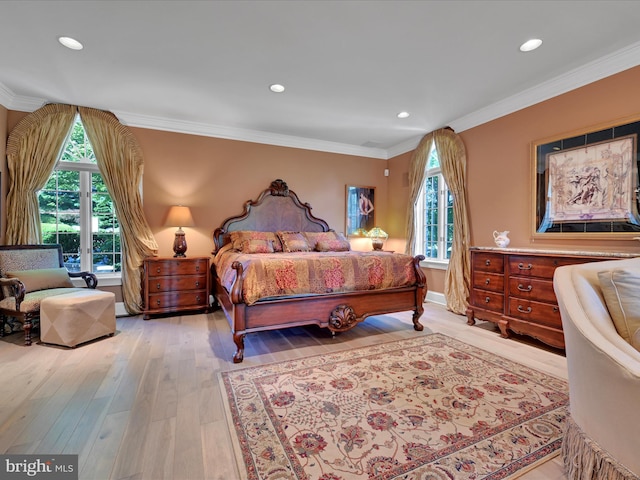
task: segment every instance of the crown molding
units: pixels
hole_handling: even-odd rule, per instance
[[[279,146],[365,157],[383,159],[388,159],[386,150],[379,148],[373,148],[287,135],[216,125],[148,116],[122,111],[112,111],[121,122],[129,126],[204,136]]]
[[[640,42],[617,51],[611,54],[574,69],[566,73],[509,97],[450,122],[449,125],[458,133],[557,96],[636,66],[640,64]]]

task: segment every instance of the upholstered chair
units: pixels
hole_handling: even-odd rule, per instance
[[[0,314],[2,321],[1,337],[5,335],[6,329],[10,324],[9,319],[13,318],[23,324],[25,340],[25,345],[31,345],[31,331],[34,321],[39,318],[41,301],[46,298],[85,289],[74,287],[71,278],[82,278],[86,284],[86,288],[95,289],[98,283],[97,278],[92,272],[68,272],[63,263],[62,246],[55,244],[47,245],[22,245],[0,246]]]

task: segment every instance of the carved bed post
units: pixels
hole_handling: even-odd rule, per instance
[[[415,331],[422,331],[424,327],[419,320],[425,310],[423,306],[427,292],[427,283],[425,274],[420,266],[420,262],[426,258],[422,255],[416,255],[413,260],[413,265],[417,282],[417,288],[415,293],[416,297],[416,307],[412,319]]]

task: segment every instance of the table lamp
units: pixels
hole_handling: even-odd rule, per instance
[[[373,250],[381,250],[383,246],[384,242],[388,237],[387,233],[379,227],[375,227],[370,230],[366,235],[371,238]]]
[[[190,227],[194,226],[194,221],[191,213],[189,207],[180,205],[176,205],[170,207],[164,226],[179,227],[175,234],[175,238],[173,246],[174,257],[186,257],[185,253],[187,249],[187,244],[185,234],[181,227]]]

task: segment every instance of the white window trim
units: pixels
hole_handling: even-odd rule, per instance
[[[424,181],[421,190],[418,196],[417,204],[415,208],[415,213],[416,223],[415,227],[416,235],[416,246],[421,248],[416,248],[416,252],[423,254],[425,226],[423,222],[425,214],[424,210],[425,198]],[[447,189],[443,188],[439,188],[438,195],[438,205],[440,221],[438,227],[438,241],[439,251],[445,251],[446,247],[446,237],[447,197],[448,186]],[[420,263],[427,268],[443,269],[446,270],[450,260],[446,258],[438,259],[429,257]],[[434,168],[427,170],[425,175],[425,179],[437,175],[440,177],[439,186],[446,184],[440,168]]]

